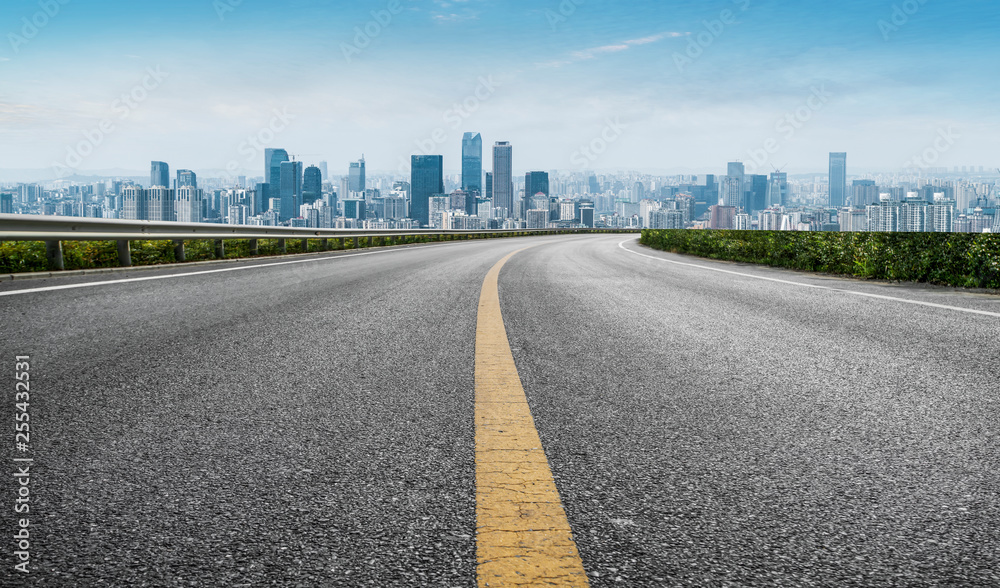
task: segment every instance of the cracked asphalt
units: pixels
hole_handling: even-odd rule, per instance
[[[499,277],[501,307],[516,365],[591,586],[1000,586],[1000,379],[1000,318],[844,294],[856,291],[1000,314],[1000,297],[925,286],[881,284],[686,258],[642,248],[624,234],[482,241],[402,248],[358,256],[336,254],[308,263],[0,297],[1,375],[12,391],[15,355],[31,355],[31,575],[13,572],[13,538],[4,541],[2,586],[407,586],[466,587],[476,586],[474,369],[476,311],[484,275],[504,254],[539,243],[509,260]],[[0,487],[5,537],[15,533],[13,446]],[[2,282],[0,292],[124,278],[102,275]],[[662,262],[625,251],[753,275],[827,286],[818,290]],[[0,419],[13,424],[13,396],[7,393]],[[179,272],[166,268],[135,272],[144,276]]]

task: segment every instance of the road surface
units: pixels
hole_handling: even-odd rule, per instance
[[[2,524],[7,538],[18,532],[16,458],[30,457],[30,574],[14,571],[16,539],[5,540],[0,586],[477,586],[477,503],[476,338],[485,278],[503,257],[516,251],[498,273],[499,310],[528,408],[589,586],[1000,586],[1000,297],[942,288],[874,283],[678,256],[640,247],[633,235],[599,235],[490,240],[295,257],[292,263],[268,260],[0,283],[4,401],[0,414],[9,432]],[[30,448],[15,449],[15,356],[30,356]]]

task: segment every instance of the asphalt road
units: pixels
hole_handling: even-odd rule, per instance
[[[0,283],[0,292],[238,267],[233,271],[0,296],[0,377],[14,390],[14,355],[31,355],[31,575],[13,572],[14,539],[4,540],[0,584],[15,586],[475,586],[474,348],[478,298],[486,272],[505,254],[535,244],[511,259],[500,274],[500,296],[509,342],[591,586],[1000,586],[1000,297],[939,288],[871,283],[687,258],[648,250],[622,235],[467,242],[311,258],[305,263],[252,267],[248,263]],[[12,447],[2,473],[3,535],[16,533],[13,505],[17,490]],[[14,423],[13,393],[6,393],[0,420]]]

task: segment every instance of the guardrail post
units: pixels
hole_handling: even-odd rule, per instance
[[[119,267],[131,267],[132,265],[130,249],[130,242],[127,240],[117,240],[117,250],[119,261]]]
[[[360,249],[360,238],[358,237],[354,237],[354,249]]]
[[[302,239],[301,243],[302,247],[302,252],[304,253],[308,253],[308,239]]]
[[[321,250],[325,252],[329,250],[329,240],[327,239],[322,239],[320,244]]]
[[[251,256],[259,255],[259,239],[251,239],[249,242],[249,252]]]
[[[48,269],[60,271],[64,270],[64,262],[61,241],[55,240],[57,241],[46,241],[46,252]]]
[[[281,254],[287,254],[287,243],[286,239],[279,239],[278,242],[278,246]]]
[[[225,250],[224,241],[220,239],[215,240],[215,257],[218,259],[223,259],[225,256]]]
[[[174,240],[174,249],[175,261],[182,263],[186,261],[185,244],[183,240]]]

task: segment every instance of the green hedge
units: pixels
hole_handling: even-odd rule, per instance
[[[866,233],[687,230],[643,230],[640,243],[657,249],[709,258],[885,280],[921,282],[962,287],[1000,289],[1000,234],[932,233]]]
[[[63,241],[64,269],[69,270],[116,267],[118,262],[116,241],[81,242]],[[13,241],[0,241],[0,274],[43,271],[48,270],[45,242]],[[132,263],[136,266],[176,263],[173,241],[158,240],[130,241]],[[485,235],[446,235],[440,238],[421,235],[410,235],[395,238],[395,244],[410,244],[469,239],[504,238],[520,236],[516,233],[498,231]],[[185,245],[185,259],[189,262],[216,259],[214,240],[186,240]],[[250,241],[246,239],[224,240],[225,259],[251,258]],[[287,238],[286,243],[287,254],[323,251],[321,239],[308,239],[307,250],[303,248],[303,240],[299,238]],[[278,239],[259,239],[258,244],[258,256],[282,255]],[[354,249],[354,238],[328,238],[327,251],[349,250]],[[360,238],[360,248],[384,246],[390,244],[387,237]],[[596,232],[623,232],[617,230],[595,231]]]

